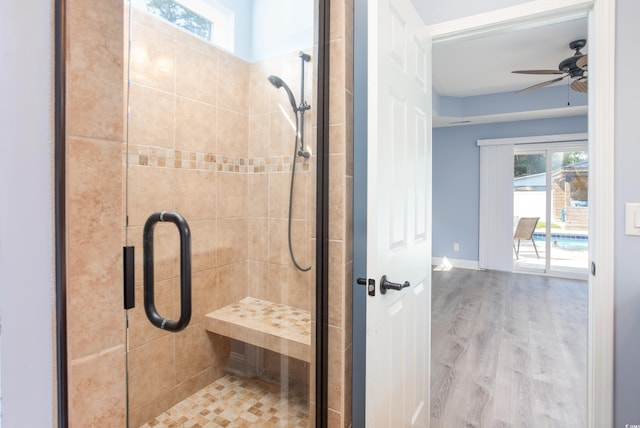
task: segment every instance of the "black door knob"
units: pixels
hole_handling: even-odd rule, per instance
[[[410,286],[410,283],[407,281],[401,284],[399,283],[395,283],[388,281],[386,275],[385,275],[381,278],[380,285],[380,290],[382,294],[386,294],[387,289],[395,290],[399,291]]]

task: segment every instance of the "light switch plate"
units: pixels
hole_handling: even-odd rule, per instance
[[[640,236],[640,203],[625,203],[625,234],[633,236]]]

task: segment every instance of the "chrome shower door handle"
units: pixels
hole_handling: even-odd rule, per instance
[[[152,324],[161,329],[173,332],[177,332],[186,328],[190,321],[192,309],[191,274],[191,243],[190,230],[187,222],[179,213],[163,211],[152,214],[145,223],[143,234],[143,266],[144,282],[143,286],[144,296],[144,306],[147,317]],[[159,222],[172,222],[177,226],[180,236],[180,318],[176,321],[162,317],[157,311],[155,306],[154,275],[154,227]]]

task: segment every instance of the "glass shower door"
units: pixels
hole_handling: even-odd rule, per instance
[[[128,426],[267,425],[312,426],[309,407],[315,387],[312,378],[315,358],[311,343],[315,304],[314,246],[315,218],[315,139],[312,126],[315,122],[313,20],[314,1],[297,2],[298,16],[310,17],[301,34],[299,25],[294,39],[282,46],[242,47],[243,40],[234,39],[233,26],[247,26],[251,16],[263,16],[265,11],[245,11],[239,6],[197,9],[197,3],[168,0],[132,1],[126,11],[129,50],[127,91],[128,113],[125,165],[126,238],[132,269],[130,295],[132,307],[127,311],[127,378]],[[275,38],[273,27],[288,27],[272,13],[257,31]]]

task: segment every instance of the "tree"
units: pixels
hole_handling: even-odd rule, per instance
[[[564,152],[563,157],[562,166],[574,165],[575,164],[586,161],[588,158],[587,152],[583,151],[578,152]]]
[[[200,15],[188,9],[174,0],[146,0],[147,10],[184,29],[194,34],[207,40],[211,40],[212,22]]]
[[[518,154],[514,156],[514,178],[542,173],[546,172],[546,156],[541,152],[540,154]]]
[[[534,153],[532,154],[516,154],[514,157],[514,178],[543,173],[546,171],[546,155],[543,153]],[[553,171],[588,160],[588,153],[584,151],[576,152],[562,152],[562,157],[555,155],[560,153],[556,152],[552,155],[551,165]]]

